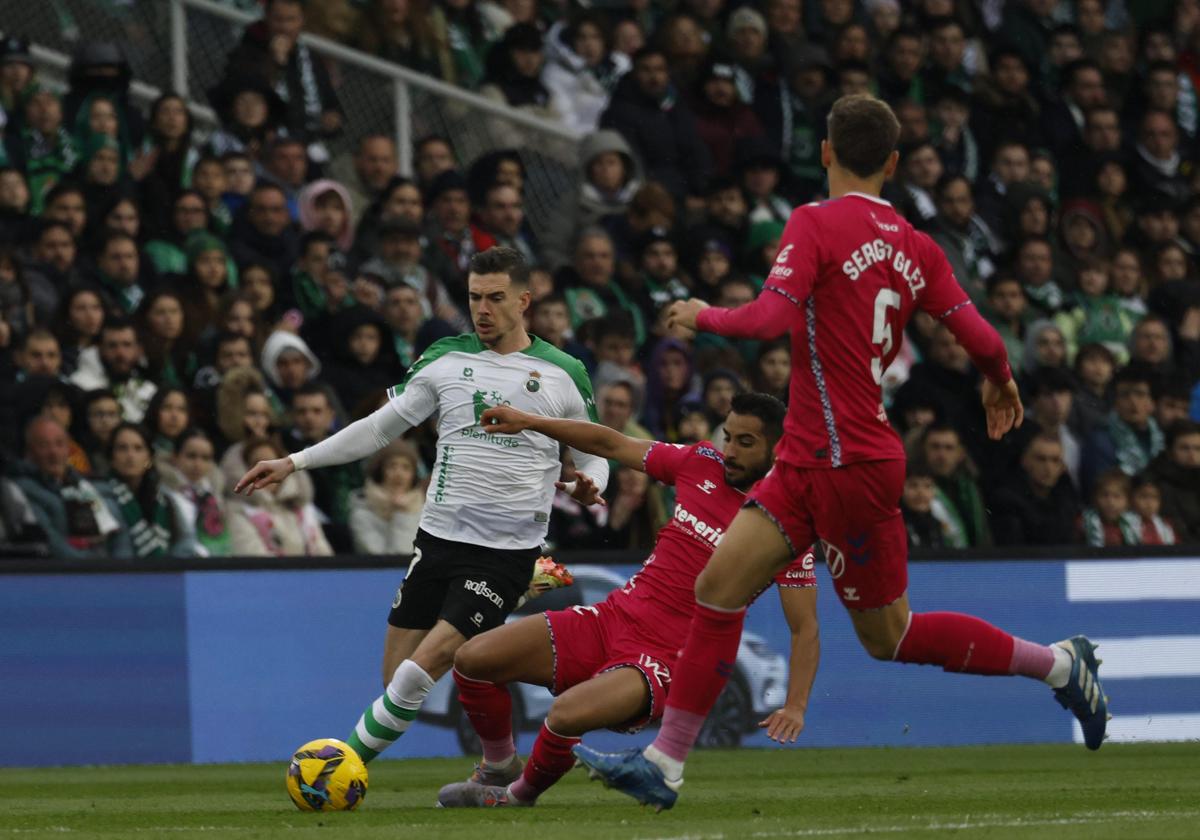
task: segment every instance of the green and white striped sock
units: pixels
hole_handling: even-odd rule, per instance
[[[409,727],[415,718],[426,696],[436,681],[412,660],[404,660],[397,669],[384,694],[377,698],[363,713],[353,731],[346,740],[365,763],[370,762],[400,737]]]

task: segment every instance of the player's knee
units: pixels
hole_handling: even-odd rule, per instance
[[[715,604],[721,593],[721,582],[718,576],[710,572],[707,567],[697,576],[694,586],[694,591],[697,601],[708,604]]]
[[[563,736],[571,737],[583,734],[587,729],[581,716],[581,710],[573,704],[560,698],[554,701],[546,717],[546,724],[553,732]]]
[[[892,661],[900,639],[884,629],[866,631],[858,630],[858,637],[864,649],[872,658],[883,661]]]
[[[713,573],[710,568],[705,568],[697,578],[694,587],[695,596],[698,602],[712,606],[729,609],[736,609],[744,605],[730,588],[720,574]]]
[[[486,643],[481,644],[478,637],[468,641],[457,649],[453,658],[453,666],[458,673],[473,679],[485,679],[488,675],[486,671],[489,658],[486,653]]]

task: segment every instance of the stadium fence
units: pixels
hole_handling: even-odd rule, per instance
[[[570,193],[578,182],[579,135],[568,128],[321,37],[305,34],[301,39],[328,63],[346,117],[347,131],[329,144],[332,155],[351,149],[357,138],[368,133],[385,133],[397,140],[402,174],[412,175],[413,141],[428,135],[440,135],[450,142],[459,161],[466,163],[493,149],[516,149],[526,167],[525,209],[535,233],[543,231],[562,195]],[[39,45],[34,58],[56,80],[65,79],[70,56],[81,41],[115,41],[121,45],[133,69],[135,99],[145,104],[167,88],[188,98],[202,130],[212,130],[218,121],[206,104],[208,92],[221,78],[229,54],[247,25],[259,19],[234,0],[166,0],[162,2],[128,2],[124,0],[47,0],[38,4],[22,0],[0,0],[0,20],[21,22],[13,28]]]

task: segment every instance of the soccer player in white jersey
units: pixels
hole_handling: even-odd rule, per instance
[[[414,362],[403,382],[388,391],[388,404],[323,441],[289,457],[257,463],[239,482],[235,492],[264,490],[297,470],[337,465],[366,457],[433,415],[438,419],[437,453],[411,563],[389,615],[383,666],[384,693],[367,708],[347,741],[368,762],[406,731],[434,683],[451,668],[456,650],[471,637],[501,625],[528,588],[545,537],[556,485],[570,491],[583,505],[595,503],[607,484],[608,460],[571,449],[577,477],[570,485],[559,482],[560,450],[556,441],[531,431],[514,436],[489,434],[479,426],[481,414],[490,406],[507,405],[549,417],[597,421],[590,380],[581,362],[525,331],[523,316],[530,303],[528,267],[518,251],[496,246],[471,258],[468,281],[470,309],[476,332],[436,341]]]

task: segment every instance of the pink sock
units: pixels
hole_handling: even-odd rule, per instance
[[[1013,637],[1014,646],[1008,673],[1044,680],[1049,674],[1055,662],[1055,656],[1052,648],[1047,645],[1033,643],[1018,637]]]
[[[484,761],[490,764],[504,763],[516,753],[512,732],[512,708],[511,697],[506,687],[487,681],[477,680],[464,676],[455,669],[452,674],[459,689],[459,699],[468,717],[481,740]]]
[[[522,774],[509,788],[511,795],[524,802],[530,802],[554,784],[574,766],[575,759],[570,749],[580,742],[580,738],[563,736],[556,733],[543,723]]]
[[[666,755],[681,762],[686,760],[707,715],[733,672],[746,610],[727,611],[697,603],[687,640],[673,671],[672,680],[662,724],[653,746]]]
[[[949,612],[912,613],[909,627],[893,657],[895,661],[907,663],[941,665],[946,671],[986,675],[1009,675],[1014,658],[1014,638],[1009,634],[974,616]]]

